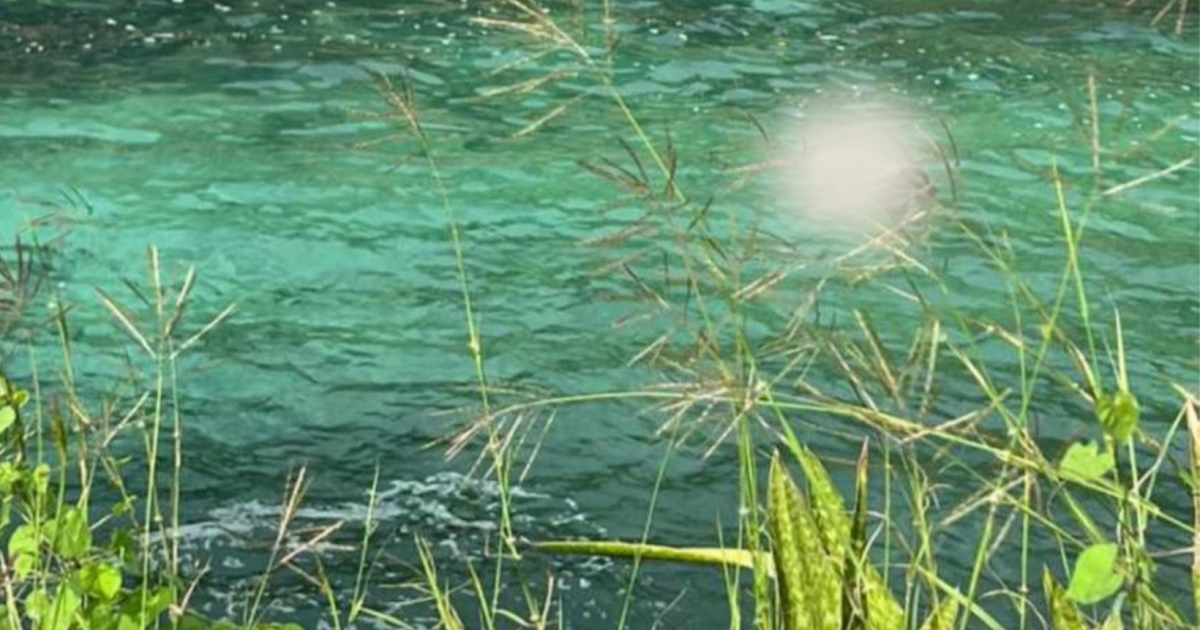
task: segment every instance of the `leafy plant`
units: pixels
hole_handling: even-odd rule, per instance
[[[771,614],[779,620],[785,630],[839,630],[850,627],[865,630],[899,630],[906,627],[905,607],[888,589],[878,568],[869,561],[866,545],[867,450],[860,459],[856,488],[857,504],[852,515],[846,510],[844,502],[822,464],[805,449],[794,451],[803,469],[808,492],[801,491],[778,454],[770,462],[766,511],[771,547],[761,558],[774,582],[778,605]],[[553,541],[534,544],[539,551],[739,567],[752,570],[756,565],[754,553],[746,549],[682,548],[637,543]],[[949,630],[959,615],[961,594],[948,592],[920,624],[925,630]]]

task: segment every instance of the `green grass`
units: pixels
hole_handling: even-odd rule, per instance
[[[1058,201],[1054,224],[1063,245],[1059,283],[1049,295],[1023,280],[1012,248],[951,215],[932,218],[939,230],[975,244],[978,254],[1007,285],[1011,318],[986,322],[953,306],[954,288],[920,260],[928,231],[897,229],[834,261],[838,273],[812,287],[776,331],[749,333],[758,304],[798,271],[795,263],[767,256],[762,235],[719,205],[686,195],[673,142],[655,140],[611,81],[615,18],[606,2],[600,44],[519,0],[486,23],[506,30],[533,55],[560,53],[563,67],[492,93],[492,97],[539,89],[567,76],[591,79],[630,128],[623,158],[587,165],[644,209],[638,219],[592,245],[643,243],[652,254],[613,265],[645,307],[672,324],[634,358],[666,375],[667,383],[628,391],[572,393],[517,401],[492,385],[484,368],[488,341],[473,299],[468,241],[453,212],[453,185],[439,171],[437,138],[426,134],[414,92],[393,78],[377,82],[391,118],[422,145],[444,210],[462,302],[468,361],[479,395],[478,408],[451,447],[458,452],[481,440],[479,464],[502,490],[485,566],[438,567],[431,540],[415,540],[416,589],[402,596],[373,584],[375,560],[398,544],[375,531],[379,476],[371,482],[365,528],[354,534],[358,568],[348,586],[329,576],[319,549],[342,525],[297,532],[296,519],[311,477],[306,469],[292,473],[268,561],[241,603],[239,620],[211,621],[192,613],[207,576],[180,563],[185,436],[177,361],[237,309],[198,315],[189,308],[197,272],[167,279],[156,249],[149,249],[147,281],[125,301],[101,291],[97,301],[127,338],[142,379],[139,392],[105,404],[84,399],[75,375],[69,309],[59,303],[52,322],[24,322],[24,312],[42,288],[36,231],[27,232],[0,266],[1,357],[27,355],[34,370],[27,383],[0,379],[0,529],[7,536],[0,571],[3,628],[264,628],[276,576],[299,574],[325,602],[329,624],[341,630],[366,621],[399,628],[416,627],[404,610],[432,611],[444,629],[561,628],[572,598],[522,571],[530,555],[589,554],[628,560],[631,570],[625,600],[611,615],[617,629],[637,627],[630,615],[641,570],[649,562],[687,563],[722,576],[729,616],[711,627],[795,630],[1183,628],[1200,619],[1200,563],[1192,564],[1190,604],[1170,600],[1156,561],[1166,554],[1200,553],[1200,498],[1189,515],[1171,511],[1161,495],[1186,489],[1200,497],[1200,402],[1185,386],[1173,386],[1181,410],[1162,430],[1142,421],[1138,394],[1153,386],[1128,372],[1124,322],[1117,307],[1100,308],[1089,293],[1087,223],[1111,186],[1103,182],[1099,115],[1089,118],[1096,187],[1082,208],[1069,208],[1060,172],[1046,174]],[[606,401],[639,402],[662,417],[661,438],[668,443],[639,540],[525,541],[514,522],[514,481],[544,436],[536,420],[565,407]],[[726,448],[738,456],[740,515],[734,541],[714,522],[709,548],[651,544],[659,489],[675,446],[700,441],[707,453]],[[908,325],[881,330],[864,309],[847,306],[841,325],[820,324],[814,309],[853,287],[888,290],[907,307]],[[1092,416],[1089,434],[1059,454],[1038,440],[1037,419],[1046,401],[1066,401]],[[837,462],[812,449],[813,431],[835,432],[863,444],[848,497],[832,481]],[[950,578],[942,568],[944,541],[968,520],[974,542],[966,575]],[[945,417],[941,384],[970,382],[978,405],[956,417]],[[38,366],[27,336],[56,334],[62,360],[47,371]],[[566,101],[517,133],[529,137],[565,114],[578,101]],[[971,490],[958,505],[940,505],[939,486],[951,482]],[[1166,529],[1194,543],[1191,549],[1164,549],[1152,533]],[[645,259],[668,259],[684,281],[659,277]],[[1016,558],[1017,576],[1000,576],[995,565]],[[137,458],[118,454],[116,444],[138,444]],[[1058,552],[1051,558],[1033,551],[1048,541]],[[937,146],[954,178],[950,149]],[[119,497],[112,505],[97,505],[97,494]],[[131,478],[148,480],[134,491]]]

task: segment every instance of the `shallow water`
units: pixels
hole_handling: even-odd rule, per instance
[[[603,211],[619,194],[575,163],[579,158],[625,158],[617,137],[635,141],[619,111],[584,78],[571,78],[528,94],[480,99],[486,89],[542,75],[565,61],[551,54],[509,75],[487,73],[522,56],[521,39],[467,20],[491,13],[488,3],[411,3],[384,9],[370,3],[262,2],[220,10],[188,1],[113,10],[101,2],[73,4],[69,28],[52,8],[24,8],[0,17],[0,209],[4,233],[54,202],[70,220],[54,252],[56,286],[70,303],[80,381],[118,388],[137,349],[114,326],[93,295],[96,286],[132,302],[120,280],[145,278],[145,249],[155,244],[173,275],[194,264],[201,276],[190,313],[199,320],[236,300],[239,312],[185,358],[190,540],[199,558],[214,553],[213,592],[234,593],[262,559],[254,544],[269,540],[289,470],[304,462],[315,479],[304,520],[360,522],[375,469],[382,481],[384,530],[397,535],[388,581],[405,578],[412,533],[432,533],[468,556],[480,553],[497,498],[493,488],[462,478],[467,458],[448,463],[430,441],[450,433],[477,402],[446,212],[419,146],[388,122],[369,73],[404,75],[411,83],[463,236],[491,379],[525,397],[616,391],[669,378],[625,363],[661,332],[660,320],[616,328],[613,323],[645,309],[627,299],[627,282],[594,271],[630,251],[582,244],[618,230],[631,213]],[[757,2],[722,3],[618,2],[615,82],[656,140],[669,130],[681,158],[680,183],[694,199],[715,195],[719,211],[762,222],[790,240],[804,237],[759,184],[730,191],[740,168],[767,154],[746,112],[774,130],[822,93],[862,93],[902,97],[951,128],[963,162],[957,211],[965,222],[998,241],[1006,237],[1033,286],[1052,291],[1062,270],[1062,245],[1048,169],[1054,163],[1072,183],[1067,199],[1079,205],[1093,177],[1086,122],[1088,72],[1097,75],[1107,185],[1117,185],[1195,156],[1200,127],[1195,26],[1180,38],[1148,25],[1151,16],[1084,2]],[[1160,434],[1175,412],[1169,382],[1197,383],[1198,175],[1195,165],[1109,199],[1089,219],[1085,263],[1099,311],[1120,305],[1132,373],[1152,429]],[[516,505],[529,536],[639,536],[664,450],[656,414],[637,414],[640,405],[597,404],[560,410]],[[700,460],[701,442],[670,459],[652,530],[655,540],[713,544],[719,525],[736,522],[736,458],[731,448]],[[679,627],[723,616],[722,582],[711,571],[652,568],[635,614]],[[950,237],[932,253],[960,307],[973,315],[1011,321],[1010,295],[975,247]],[[563,586],[578,628],[610,627],[625,573],[605,563],[569,562]],[[830,299],[869,311],[883,327],[911,327],[914,311],[887,291],[841,286]],[[1038,419],[1050,444],[1090,432],[1081,404],[1050,401]],[[756,326],[778,326],[821,272],[786,281],[756,312]],[[954,580],[964,576],[975,543],[968,528],[947,534],[942,563]],[[854,457],[860,428],[810,434],[819,451],[835,459]],[[944,386],[947,412],[982,403],[965,377]],[[580,95],[565,114],[528,137],[511,137],[552,108]],[[297,583],[283,600],[315,620],[322,606]],[[351,584],[357,556],[331,551],[339,578]]]

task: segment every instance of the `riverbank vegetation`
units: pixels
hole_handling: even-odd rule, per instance
[[[0,260],[0,530],[6,533],[0,568],[0,626],[13,629],[286,628],[287,614],[270,607],[279,575],[297,576],[325,603],[324,627],[434,627],[447,629],[560,628],[573,602],[552,574],[531,579],[529,560],[582,555],[612,557],[630,568],[624,606],[611,612],[607,627],[630,628],[639,575],[650,562],[691,563],[724,579],[728,615],[709,626],[766,630],[1162,629],[1194,627],[1200,618],[1200,404],[1193,383],[1166,382],[1129,369],[1141,349],[1127,346],[1121,308],[1089,280],[1089,225],[1109,198],[1194,164],[1194,155],[1140,181],[1106,181],[1103,165],[1124,155],[1105,150],[1094,80],[1078,87],[1089,107],[1078,123],[1093,152],[1093,172],[1071,177],[1051,165],[1043,182],[1058,201],[1044,219],[1062,253],[1052,285],[1029,281],[1019,253],[1002,233],[954,214],[957,151],[951,133],[929,145],[944,172],[939,203],[908,223],[839,254],[815,259],[710,193],[692,191],[705,174],[691,171],[667,132],[650,129],[613,83],[609,65],[620,41],[607,5],[598,42],[520,0],[478,23],[512,36],[512,47],[563,59],[560,69],[488,92],[489,99],[536,90],[570,76],[627,123],[629,139],[581,169],[614,185],[613,206],[632,211],[585,247],[612,248],[613,262],[598,272],[623,281],[636,318],[662,325],[630,363],[657,371],[662,380],[626,391],[562,392],[535,399],[512,397],[488,378],[488,334],[474,303],[469,241],[454,213],[455,183],[440,170],[437,131],[424,119],[419,94],[402,76],[377,78],[387,118],[417,147],[444,214],[462,308],[463,338],[479,404],[443,446],[460,457],[478,456],[477,474],[490,477],[499,490],[493,538],[464,565],[449,566],[435,554],[436,538],[397,539],[375,528],[378,487],[367,484],[367,514],[360,532],[337,523],[312,531],[295,526],[311,473],[298,467],[283,493],[276,534],[259,578],[235,600],[236,617],[213,621],[194,610],[212,568],[181,553],[187,488],[186,423],[180,363],[237,314],[237,305],[199,314],[191,304],[201,270],[178,268],[151,248],[142,282],[98,288],[92,304],[67,304],[47,280],[55,262],[44,217],[29,223]],[[738,523],[695,523],[712,544],[686,547],[652,536],[659,486],[648,492],[644,533],[635,540],[529,540],[514,517],[522,498],[515,491],[557,409],[608,400],[635,401],[660,419],[660,440],[738,454]],[[84,393],[74,356],[72,310],[102,308],[128,341],[129,380],[120,392],[98,397]],[[998,321],[961,302],[932,255],[941,238],[967,244],[1010,315]],[[325,554],[334,540],[351,542],[358,569],[351,584],[340,583],[326,569]],[[413,578],[400,586],[377,581],[377,563],[401,547],[413,557]],[[861,446],[856,462],[829,459],[809,438],[819,433]],[[558,101],[513,135],[533,139],[575,105]],[[857,304],[856,296],[873,291],[895,296],[888,323]],[[947,575],[942,555],[951,546],[972,551],[966,575]],[[33,340],[54,339],[58,361],[48,365],[31,350]],[[1150,389],[1177,402],[1172,410],[1144,403]],[[969,498],[949,505],[940,499],[948,483]],[[19,377],[6,367],[16,357],[30,368]]]
[[[781,363],[751,350],[749,338],[705,346],[686,372],[694,377],[711,368],[703,380],[643,390],[507,405],[497,401],[469,427],[485,441],[485,467],[509,488],[531,413],[594,397],[642,398],[665,413],[664,440],[677,440],[696,430],[697,408],[716,425],[710,448],[736,448],[741,458],[742,520],[735,540],[723,540],[717,527],[711,548],[650,544],[651,508],[643,540],[528,541],[505,515],[515,499],[504,492],[487,575],[470,565],[466,584],[449,584],[428,540],[416,540],[423,580],[411,606],[432,606],[445,628],[554,627],[568,600],[548,584],[526,583],[521,558],[541,554],[594,554],[626,559],[633,569],[629,593],[634,596],[637,571],[645,562],[695,562],[725,576],[731,627],[784,628],[1056,628],[1183,628],[1194,618],[1186,596],[1200,594],[1200,572],[1172,560],[1193,554],[1200,509],[1186,515],[1160,500],[1200,488],[1200,409],[1193,394],[1177,386],[1181,409],[1160,435],[1147,431],[1131,376],[1125,371],[1120,317],[1114,313],[1111,351],[1095,361],[1066,334],[1066,305],[1088,248],[1067,234],[1062,288],[1020,335],[993,322],[966,324],[974,340],[953,331],[968,320],[923,319],[912,343],[898,360],[862,312],[847,332],[791,333],[807,364],[828,361],[844,374],[848,395],[792,389],[790,373],[766,371]],[[255,589],[245,594],[243,619],[215,625],[189,613],[189,599],[204,586],[207,569],[180,566],[184,449],[176,361],[233,312],[232,308],[191,321],[187,308],[196,277],[191,271],[173,283],[163,277],[156,251],[151,250],[147,301],[136,309],[101,292],[98,297],[148,370],[141,394],[95,401],[76,394],[68,313],[59,307],[55,321],[64,357],[61,365],[36,373],[25,383],[0,378],[0,419],[5,457],[0,473],[6,546],[3,571],[5,625],[12,628],[277,627],[262,624],[275,574],[308,565],[312,587],[328,598],[330,625],[346,628],[365,621],[410,628],[408,620],[385,611],[370,585],[371,559],[380,551],[370,526],[360,534],[361,572],[348,600],[321,572],[321,542],[335,531],[292,532],[290,519],[301,507],[307,474],[299,470],[287,492],[270,561]],[[804,436],[815,421],[863,441],[851,492],[844,495]],[[1064,450],[1048,451],[1036,433],[1041,391],[1076,397],[1087,430]],[[939,569],[939,540],[968,519],[982,519],[970,579],[951,584]],[[980,409],[939,420],[936,393],[950,366],[966,370],[980,390]],[[1006,346],[1028,370],[1017,383],[998,382],[975,356],[989,338]],[[4,271],[7,296],[35,297],[37,265],[22,244]],[[951,507],[936,505],[945,476],[977,487],[970,501]],[[150,487],[136,488],[125,482],[131,467],[142,465]],[[994,462],[986,470],[972,469],[964,459],[981,455]],[[1078,369],[1074,374],[1053,368],[1055,352]],[[885,487],[884,503],[870,501],[872,484]],[[1077,224],[1064,214],[1064,228],[1077,235]],[[1192,587],[1178,588],[1186,572]]]

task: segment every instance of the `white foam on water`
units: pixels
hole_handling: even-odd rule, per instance
[[[351,588],[359,560],[363,527],[373,527],[371,554],[385,549],[393,560],[375,570],[376,577],[392,585],[419,577],[411,569],[417,561],[411,545],[416,535],[431,541],[440,572],[452,577],[465,568],[467,560],[480,560],[496,532],[500,490],[494,481],[444,471],[421,479],[393,479],[377,492],[373,507],[365,494],[360,501],[311,502],[296,509],[281,545],[281,555],[300,551],[300,562],[315,552],[331,573],[342,576],[337,587]],[[284,506],[255,500],[229,504],[211,510],[205,517],[181,527],[180,536],[184,566],[210,566],[202,611],[217,617],[238,618],[272,552]],[[507,493],[514,505],[513,522],[518,533],[532,538],[602,538],[606,532],[593,524],[575,501],[532,492],[518,486]],[[612,563],[606,560],[577,558],[564,561],[555,569],[556,585],[564,591],[591,589],[597,576],[612,572]],[[292,610],[320,611],[326,605],[317,589],[296,585],[271,592],[276,613]],[[340,523],[338,532],[314,545],[310,541],[318,532]],[[368,621],[361,627],[376,627]]]

